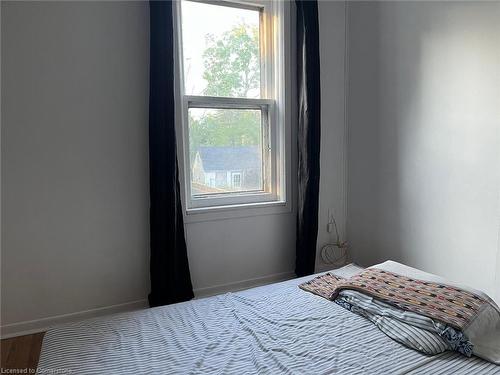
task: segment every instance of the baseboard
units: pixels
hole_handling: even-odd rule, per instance
[[[149,307],[146,299],[126,303],[61,315],[4,325],[0,327],[1,335],[2,339],[30,334],[46,331],[52,327],[60,324],[72,322],[116,313],[125,312],[141,309]],[[201,298],[228,292],[233,292],[264,285],[271,283],[283,281],[296,277],[293,272],[285,272],[258,278],[249,279],[237,282],[196,289],[194,291],[196,298]]]
[[[148,307],[148,303],[146,299],[126,303],[93,309],[72,313],[59,315],[33,320],[4,325],[0,327],[2,339],[36,333],[46,331],[52,327],[60,324],[78,321],[111,314],[136,310]]]
[[[215,295],[230,292],[240,291],[246,289],[260,286],[268,284],[288,280],[294,278],[295,274],[292,272],[286,272],[282,273],[279,273],[257,278],[248,279],[241,281],[232,283],[216,285],[211,287],[199,288],[194,290],[195,298],[201,298]]]

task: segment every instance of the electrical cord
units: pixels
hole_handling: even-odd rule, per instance
[[[336,239],[336,243],[329,243],[323,246],[320,253],[322,261],[327,264],[338,266],[344,265],[347,260],[347,242],[341,242],[340,237],[338,230],[336,221],[330,210],[328,210],[328,219],[327,230],[329,234],[335,231]]]
[[[338,266],[346,263],[347,257],[347,247],[340,247],[334,244],[325,244],[321,249],[321,257],[324,263]]]

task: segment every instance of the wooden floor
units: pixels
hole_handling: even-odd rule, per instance
[[[36,369],[38,363],[43,337],[44,333],[37,333],[30,335],[22,336],[1,340],[0,347],[1,345],[1,365],[2,373],[6,373],[5,369],[27,369],[25,373],[33,373],[28,369]]]

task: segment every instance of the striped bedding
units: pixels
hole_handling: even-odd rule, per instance
[[[91,374],[328,374],[500,374],[500,367],[475,357],[467,358],[457,353],[447,351],[435,356],[429,356],[408,348],[390,339],[368,320],[316,295],[305,293],[296,286],[313,276],[311,276],[240,292],[227,294],[164,307],[160,307],[68,324],[49,330],[45,335],[39,363],[40,372],[52,370],[56,373]],[[345,277],[358,271],[359,267],[349,266],[338,273]]]

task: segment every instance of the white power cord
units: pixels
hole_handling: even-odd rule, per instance
[[[321,249],[321,257],[324,263],[333,265],[338,266],[345,265],[347,258],[347,247],[340,247],[335,244],[325,244]]]
[[[322,260],[325,264],[329,264],[337,266],[345,265],[347,258],[347,243],[340,240],[340,236],[338,230],[336,221],[330,210],[328,212],[328,220],[327,229],[328,233],[332,233],[333,230],[335,230],[336,240],[334,243],[330,243],[323,246],[320,253]]]

